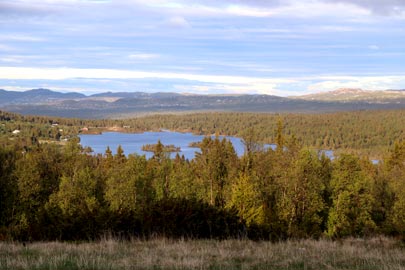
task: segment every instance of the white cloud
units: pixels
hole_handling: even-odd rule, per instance
[[[25,91],[29,89],[33,89],[38,87],[37,86],[29,87],[24,87],[12,85],[0,85],[0,89],[6,90],[9,91]]]
[[[192,85],[175,85],[174,87],[178,92],[187,93],[215,94],[265,94],[269,95],[282,94],[282,92],[275,89],[277,85],[276,84],[266,83],[262,84],[258,83],[251,84],[218,84],[198,85],[200,84]]]
[[[220,18],[239,17],[251,17],[255,18],[278,17],[304,18],[319,17],[352,18],[352,19],[370,15],[371,11],[361,6],[352,4],[345,2],[336,2],[324,0],[287,0],[265,1],[231,0],[218,1],[202,0],[180,0],[174,1],[170,0],[150,1],[133,0],[128,3],[127,1],[115,1],[112,5],[116,8],[127,8],[141,7],[145,8],[150,12],[164,16],[172,15],[169,21],[173,19],[173,24],[188,28],[190,24],[186,18],[205,18],[216,17]]]
[[[58,85],[42,84],[30,84],[26,86],[6,85],[0,85],[0,89],[3,89],[9,91],[17,91],[21,92],[33,89],[41,88],[52,89],[53,91],[66,92],[80,92],[84,89],[80,88],[74,87],[59,87]]]
[[[174,85],[175,90],[181,93],[205,93],[207,94],[211,92],[213,87],[212,85],[184,85],[178,84],[180,85]],[[216,86],[215,87],[216,89]]]
[[[201,4],[219,8],[223,8],[225,6],[235,6],[251,8],[260,8],[265,12],[271,10],[276,11],[275,14],[289,14],[295,16],[306,16],[308,15],[325,16],[325,14],[344,17],[355,14],[360,15],[368,15],[375,14],[389,16],[403,16],[405,9],[405,0],[277,0],[273,1],[265,0],[233,0],[213,1],[201,0],[199,1],[193,1]],[[290,13],[295,10],[303,12],[304,13]],[[306,6],[308,8],[302,8]]]
[[[159,58],[159,56],[158,54],[144,53],[133,53],[135,54],[131,54],[128,56],[130,59],[143,60],[147,60],[152,59]]]
[[[339,77],[311,76],[329,70],[338,72],[342,70],[347,74],[399,74],[405,70],[400,64],[403,58],[401,38],[404,28],[401,20],[387,16],[376,15],[375,9],[379,7],[402,8],[405,1],[401,0],[238,0],[127,0],[95,1],[87,0],[0,0],[0,25],[7,25],[6,31],[0,31],[0,66],[17,66],[23,63],[28,66],[51,67],[67,67],[63,68],[28,68],[6,67],[0,68],[0,79],[41,79],[55,82],[72,78],[93,78],[97,81],[107,78],[114,80],[138,79],[163,80],[188,80],[183,85],[194,84],[194,91],[207,91],[239,92],[272,93],[281,89],[292,92],[292,85],[301,85],[295,89],[313,91],[343,87],[382,88],[404,88],[404,79],[394,80],[387,77]],[[141,68],[146,63],[145,68],[164,71],[150,72],[127,70],[133,68]],[[15,56],[19,54],[27,56],[36,55],[34,60]],[[224,76],[215,74],[243,74]],[[90,67],[85,69],[70,67]],[[294,74],[301,76],[295,79]],[[265,75],[279,77],[270,78]]]
[[[365,90],[375,90],[398,89],[403,89],[405,82],[405,75],[400,76],[361,76],[357,77],[353,76],[321,76],[316,80],[322,80],[321,82],[311,83],[307,88],[307,92],[310,93],[335,90],[339,88],[361,88]]]
[[[3,57],[0,57],[0,61],[2,62],[11,63],[15,63],[15,64],[19,63],[23,63],[30,60],[40,59],[41,57],[42,56],[34,55],[7,55]]]
[[[291,0],[287,1],[180,1],[175,5],[167,5],[168,1],[159,1],[167,4],[161,3],[153,7],[159,7],[168,13],[173,12],[187,16],[207,17],[214,16],[219,16],[223,17],[227,16],[252,17],[285,17],[296,18],[333,17],[342,19],[345,18],[359,19],[360,17],[369,16],[373,13],[370,10],[359,5],[355,5],[348,2],[338,2],[323,0]]]
[[[190,23],[183,17],[179,16],[173,16],[175,17],[171,17],[167,22],[167,23],[170,27],[179,28],[187,28],[191,27]]]
[[[220,1],[206,0],[150,0],[146,1],[142,0],[135,0],[95,1],[63,0],[53,1],[23,0],[17,1],[3,0],[0,4],[0,14],[8,14],[24,16],[57,16],[61,14],[75,14],[80,13],[80,16],[118,16],[119,11],[127,16],[142,9],[152,13],[159,14],[165,16],[171,15],[173,19],[179,20],[175,24],[188,27],[189,25],[186,17],[234,16],[249,17],[268,17],[272,16],[293,17],[323,17],[350,18],[357,19],[360,17],[369,16],[374,14],[385,15],[393,15],[401,17],[405,16],[405,2],[402,0],[274,0],[270,1],[262,0],[224,0]]]
[[[367,9],[376,14],[383,15],[404,15],[405,7],[405,1],[403,0],[322,0],[327,2],[336,3],[347,3],[352,5],[356,5],[363,8]]]
[[[254,17],[268,17],[274,14],[271,11],[267,10],[260,9],[247,6],[243,6],[231,5],[232,6],[228,6],[225,10],[226,13],[239,16]]]
[[[0,44],[0,51],[11,51],[16,50],[12,47],[4,44]]]
[[[37,68],[15,67],[0,67],[0,79],[17,80],[63,80],[75,78],[110,79],[143,79],[147,78],[160,79],[167,79],[171,80],[176,79],[216,84],[223,85],[221,89],[244,92],[252,91],[258,93],[264,93],[279,84],[285,84],[294,82],[293,80],[284,78],[265,78],[255,77],[235,76],[211,75],[180,73],[156,72],[150,72],[127,70],[101,69],[86,69],[64,68]]]
[[[352,32],[358,30],[352,26],[348,26],[334,25],[322,25],[317,28],[319,31],[334,32]]]
[[[22,63],[23,61],[24,60],[16,58],[10,57],[0,57],[0,62],[13,63]]]
[[[208,82],[237,84],[240,83],[265,82],[288,81],[284,79],[272,79],[236,76],[208,75],[178,73],[156,72],[150,72],[127,70],[105,69],[87,69],[65,68],[38,68],[16,67],[0,67],[0,79],[38,79],[57,80],[73,78],[106,78],[123,79],[156,78],[160,78],[171,79],[176,78],[188,80],[204,81]]]
[[[175,91],[201,93],[224,93],[243,94],[241,93],[279,95],[283,96],[334,90],[340,88],[362,88],[368,90],[403,89],[405,82],[405,75],[387,76],[325,76],[293,77],[286,78],[278,77],[271,78],[261,77],[234,76],[214,75],[184,73],[154,72],[150,72],[127,70],[101,69],[43,68],[0,67],[0,80],[13,80],[18,83],[18,80],[48,80],[52,88],[58,87],[59,82],[63,85],[63,80],[80,79],[90,79],[99,83],[106,80],[108,84],[119,82],[134,82],[139,79],[141,84],[143,79],[151,79],[158,83],[164,82],[171,86]],[[87,86],[85,92],[89,91]],[[180,81],[184,80],[184,84]]]
[[[47,40],[45,38],[29,35],[23,34],[25,35],[17,34],[0,34],[0,40],[7,41],[14,41],[33,42],[41,42]]]

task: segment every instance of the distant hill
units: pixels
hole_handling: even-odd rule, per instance
[[[151,93],[141,92],[103,92],[105,93],[94,94],[89,97],[94,98],[164,98],[177,96],[181,96],[181,94],[168,92],[170,93],[164,92]]]
[[[41,89],[35,89],[22,92],[0,90],[0,106],[4,105],[13,104],[36,104],[40,103],[41,104],[53,102],[57,100],[76,99],[85,98],[86,96],[82,94],[73,92],[69,93],[62,93],[45,89],[39,88]]]
[[[370,102],[383,103],[388,101],[397,100],[401,100],[405,99],[405,90],[365,90],[357,88],[342,88],[333,91],[316,93],[314,94],[305,95],[294,97],[295,98],[307,100],[332,101],[340,101],[344,102],[351,101],[366,101]]]
[[[262,112],[280,113],[285,112],[296,112],[310,113],[344,111],[376,109],[394,109],[405,108],[405,91],[369,91],[358,89],[339,89],[335,91],[290,98],[268,95],[207,95],[167,93],[123,92],[116,93],[108,92],[88,96],[78,93],[61,93],[46,89],[35,89],[23,92],[0,90],[0,110],[3,110],[25,114],[86,118],[125,118],[154,113],[173,113],[209,111]]]

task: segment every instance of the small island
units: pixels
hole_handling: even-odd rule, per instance
[[[169,145],[164,145],[159,142],[156,144],[147,144],[142,146],[142,151],[149,152],[157,152],[157,151],[160,146],[162,150],[160,151],[165,152],[181,152],[181,148],[174,145],[173,144]]]
[[[201,148],[201,143],[203,142],[200,141],[198,142],[190,142],[188,145],[189,147],[194,148]]]

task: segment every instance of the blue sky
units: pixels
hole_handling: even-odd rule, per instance
[[[344,87],[371,89],[405,89],[405,0],[224,0],[220,1],[208,0],[130,0],[126,1],[80,0],[0,0],[0,89],[13,90],[24,90],[41,87],[62,91],[76,91],[88,94],[109,91],[175,92],[213,94],[248,93],[272,94],[286,96],[333,90]]]

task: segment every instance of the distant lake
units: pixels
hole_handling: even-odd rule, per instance
[[[148,158],[152,157],[153,153],[142,151],[142,146],[146,144],[156,144],[160,140],[165,145],[174,145],[181,148],[181,152],[178,153],[191,161],[195,156],[195,152],[199,152],[199,148],[193,148],[189,146],[190,143],[202,141],[205,136],[203,135],[195,135],[191,133],[183,133],[167,131],[161,132],[130,133],[108,132],[98,135],[79,135],[81,141],[81,145],[84,147],[88,146],[92,148],[95,154],[99,153],[104,154],[108,145],[114,154],[119,145],[121,145],[126,155],[135,153],[140,155],[144,155]],[[238,156],[242,156],[244,152],[244,146],[241,139],[239,138],[229,136],[224,137],[230,140]],[[175,157],[176,153],[171,153],[171,157]],[[224,136],[220,136],[219,136],[221,140]]]
[[[126,155],[133,154],[145,155],[148,158],[152,157],[153,153],[142,151],[142,146],[148,144],[156,144],[160,140],[165,145],[173,145],[181,149],[180,155],[184,155],[185,158],[190,160],[195,157],[195,152],[200,152],[199,148],[190,147],[189,144],[193,142],[199,142],[203,140],[205,136],[203,135],[195,135],[191,133],[184,133],[168,131],[164,131],[160,132],[128,133],[110,132],[106,132],[99,135],[79,135],[83,147],[90,146],[95,154],[104,154],[107,147],[109,146],[114,155],[119,145],[121,145]],[[219,136],[221,140],[225,137],[226,139],[230,140],[238,156],[242,156],[245,150],[243,142],[240,138],[229,136]],[[319,152],[324,152],[329,158],[334,159],[333,150],[322,150]],[[276,148],[275,144],[269,144],[264,146],[266,147]],[[378,163],[378,160],[371,160],[374,164]],[[176,153],[171,153],[171,157],[175,157]],[[210,137],[215,138],[215,135]]]

